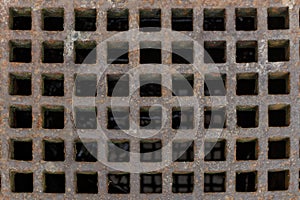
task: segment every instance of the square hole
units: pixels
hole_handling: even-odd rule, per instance
[[[45,96],[64,96],[64,75],[62,74],[42,74],[42,95]]]
[[[142,41],[144,42],[140,42],[140,64],[161,64],[162,60],[161,55],[161,42],[159,41]]]
[[[10,8],[9,10],[10,16],[9,14],[10,18],[9,25],[11,30],[31,30],[32,22],[31,12],[31,8]]]
[[[94,74],[76,74],[74,78],[75,78],[75,95],[81,97],[89,97],[87,96],[93,97],[97,95],[97,87],[96,89],[97,83],[97,76]]]
[[[129,13],[128,9],[111,9],[107,11],[107,31],[127,31],[129,28]]]
[[[97,146],[97,142],[86,142],[76,141],[75,144],[75,161],[80,162],[96,162],[97,160],[97,153],[98,149]]]
[[[193,96],[194,94],[193,90],[194,84],[194,75],[192,74],[175,74],[177,75],[172,75],[172,95],[175,96]]]
[[[236,175],[236,191],[239,192],[256,192],[257,190],[257,172],[255,171],[251,171],[253,172],[237,172]]]
[[[194,188],[194,174],[193,172],[189,173],[191,172],[179,173],[173,173],[172,175],[173,179],[172,186],[172,192],[175,193],[192,193]]]
[[[129,95],[129,75],[127,74],[108,74],[107,77],[107,96],[114,97],[124,97]]]
[[[290,142],[289,138],[286,138],[282,139],[269,139],[268,144],[268,159],[288,159],[290,155]]]
[[[268,93],[271,94],[289,94],[290,86],[290,73],[288,72],[275,72],[273,73],[269,73],[268,76]]]
[[[289,184],[289,172],[288,170],[285,170],[281,171],[268,171],[268,191],[279,191],[288,190]]]
[[[238,41],[236,44],[236,62],[239,63],[244,63],[257,62],[258,57],[257,48],[257,41]]]
[[[76,192],[79,193],[90,193],[94,194],[98,193],[98,176],[97,172],[77,172],[76,175],[77,188]]]
[[[139,26],[141,31],[145,31],[149,32],[160,31],[161,27],[161,10],[159,9],[143,9],[139,11]]]
[[[219,140],[215,141],[205,141],[204,148],[205,154],[204,161],[225,161],[226,159],[226,140]]]
[[[96,64],[96,55],[97,49],[96,51],[97,43],[94,41],[76,41],[74,42],[75,54],[75,64]]]
[[[128,64],[129,62],[128,51],[129,53],[129,46],[128,42],[108,42],[107,45],[107,63],[110,64]]]
[[[220,128],[226,128],[226,113],[225,108],[217,108],[205,107],[204,112],[204,127],[205,129]]]
[[[9,94],[12,95],[17,95],[28,96],[32,94],[31,77],[31,73],[10,73],[9,76],[10,85],[9,86]]]
[[[225,96],[226,94],[226,74],[212,73],[210,74],[205,74],[204,79],[205,77],[204,84],[204,95],[207,96]]]
[[[75,9],[75,31],[96,31],[96,27],[97,13],[96,9]]]
[[[162,108],[158,106],[154,106],[150,107],[140,107],[140,128],[143,129],[161,129],[162,123]]]
[[[172,110],[172,129],[193,129],[194,127],[194,111],[193,107],[173,107]]]
[[[237,106],[236,110],[237,116],[237,126],[243,128],[254,128],[258,127],[259,119],[259,111],[258,106]]]
[[[10,122],[10,127],[13,128],[32,128],[32,106],[14,105],[10,107],[10,118],[9,116]]]
[[[32,193],[33,191],[33,173],[31,172],[12,172],[11,175],[11,188],[12,192],[19,193]]]
[[[173,141],[172,146],[172,160],[176,162],[193,162],[194,160],[194,141]]]
[[[248,139],[241,140],[241,139],[236,141],[236,160],[257,160],[258,158],[258,143],[257,139],[252,140]]]
[[[65,193],[65,174],[63,173],[52,173],[46,172],[44,175],[44,188],[45,186],[44,191],[46,193]]]
[[[162,160],[162,144],[161,140],[144,140],[140,142],[140,161],[143,162],[161,162]]]
[[[235,9],[236,21],[236,30],[239,31],[253,31],[257,30],[257,9],[255,8],[237,8]]]
[[[159,97],[162,95],[161,78],[162,80],[161,74],[141,74],[140,77],[140,96],[143,97]]]
[[[63,31],[64,29],[64,9],[62,8],[48,8],[42,10],[42,29],[46,31]]]
[[[268,111],[269,127],[284,127],[289,126],[290,122],[290,105],[284,104],[276,104],[272,105],[269,105],[268,107]]]
[[[112,140],[108,142],[108,156],[107,158],[108,162],[129,162],[130,158],[130,144],[128,140]]]
[[[113,194],[126,194],[130,193],[130,174],[128,173],[116,173],[110,172],[109,174],[108,172],[107,178],[108,184],[107,182],[108,188],[108,193]]]
[[[289,40],[269,40],[268,43],[268,61],[271,62],[278,62],[289,61],[290,59],[290,44]]]
[[[45,129],[63,129],[64,127],[64,107],[62,106],[45,106],[43,107],[42,108],[43,123],[42,127]]]
[[[172,63],[175,64],[189,64],[193,63],[193,42],[187,41],[180,41],[176,42],[172,42]]]
[[[193,31],[193,9],[188,8],[186,9],[174,8],[176,9],[172,9],[172,30],[177,31]]]
[[[204,9],[204,14],[203,29],[206,31],[225,31],[226,23],[225,21],[226,17],[225,9]]]
[[[10,62],[29,63],[32,61],[32,57],[31,53],[32,47],[31,40],[10,40],[9,44],[10,50],[10,55],[9,60]]]
[[[225,63],[226,61],[226,41],[205,41],[204,44],[204,62],[207,63]]]
[[[30,161],[32,160],[32,140],[17,140],[13,139],[12,141],[11,139],[11,159],[15,160]]]
[[[46,161],[64,161],[65,159],[65,145],[63,140],[45,140],[43,141],[44,151],[44,155],[43,159]]]
[[[47,42],[43,42],[43,51],[42,62],[45,63],[63,63],[64,61],[64,42],[62,41],[45,41]]]
[[[113,129],[128,130],[130,125],[129,122],[129,107],[113,107],[107,109],[107,129]]]
[[[226,190],[226,174],[225,172],[222,172],[218,173],[205,173],[204,176],[204,191],[205,193],[209,192],[212,193],[221,192],[225,192]]]
[[[97,108],[95,107],[75,107],[75,111],[76,127],[78,129],[97,129]]]
[[[140,193],[162,193],[162,173],[142,173],[144,174],[140,174]]]
[[[258,95],[258,77],[258,73],[240,73],[236,75],[236,95]]]
[[[268,29],[270,30],[285,29],[289,29],[289,8],[287,7],[270,7],[272,8],[268,8]]]

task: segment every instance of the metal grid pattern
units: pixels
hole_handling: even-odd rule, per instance
[[[56,199],[113,198],[119,199],[152,198],[210,199],[257,198],[263,199],[276,198],[283,199],[292,198],[296,199],[299,195],[299,100],[298,96],[299,90],[299,6],[299,1],[230,1],[226,2],[210,1],[111,1],[79,1],[40,1],[32,3],[25,1],[2,1],[0,25],[1,77],[1,198],[23,199],[58,198]],[[107,112],[111,99],[106,96],[106,78],[99,83],[96,100],[98,127],[94,129],[75,131],[73,118],[74,82],[74,74],[93,74],[98,71],[99,65],[107,65],[107,45],[102,41],[117,33],[106,30],[107,10],[113,8],[129,8],[129,30],[138,28],[139,8],[161,8],[161,28],[171,29],[171,8],[191,8],[193,12],[193,31],[183,32],[204,47],[206,42],[217,41],[224,41],[226,51],[224,63],[210,64],[205,63],[203,51],[194,51],[194,65],[217,66],[221,74],[226,74],[226,106],[220,97],[204,96],[204,80],[198,72],[185,64],[171,64],[172,43],[176,38],[161,37],[160,32],[141,34],[137,38],[121,41],[128,43],[129,47],[138,47],[140,41],[151,41],[154,35],[158,38],[165,38],[160,43],[162,49],[170,51],[162,51],[162,64],[169,65],[182,74],[194,74],[194,96],[200,99],[200,107],[193,108],[203,114],[205,107],[211,106],[212,97],[218,102],[219,106],[226,109],[226,127],[219,138],[212,130],[204,129],[204,115],[195,115],[193,120],[199,122],[194,143],[194,162],[174,162],[153,174],[162,174],[162,189],[154,189],[163,193],[140,193],[140,173],[121,174],[107,181],[109,175],[115,171],[99,162],[75,162],[79,150],[73,146],[79,140],[78,132],[82,141],[98,141],[96,148],[99,159],[106,156],[107,141],[99,141],[99,134],[105,134],[109,139],[129,141],[131,151],[139,152],[141,139],[130,136],[119,130],[107,130]],[[172,108],[179,106],[169,90],[162,88],[161,98],[142,98],[135,92],[131,97],[135,103],[130,105],[130,129],[138,122],[139,107],[159,102],[168,110],[166,127],[154,138],[161,140],[163,146],[172,139],[175,132],[171,125]],[[89,64],[83,69],[74,63],[74,41],[91,41],[97,43],[97,57],[96,64]],[[75,10],[80,8],[97,9],[96,31],[88,32],[74,32]],[[248,8],[250,5],[257,9],[257,31],[237,31],[235,27],[236,8],[243,7]],[[32,26],[31,30],[23,31],[9,30],[10,8],[31,7]],[[204,22],[204,9],[217,8],[225,11],[225,31],[204,31],[202,26]],[[32,90],[30,96],[9,95],[10,74],[31,74],[30,78],[32,83]],[[245,96],[236,95],[237,76],[244,73],[257,73],[257,95]],[[272,7],[288,7],[289,26],[276,30],[268,30],[268,9]],[[218,140],[225,141],[225,161],[204,161],[204,140]],[[63,16],[64,24],[63,31],[43,31],[42,12],[43,8],[59,8],[55,15]],[[255,41],[257,45],[257,61],[249,63],[236,63],[236,48],[241,41]],[[289,73],[288,94],[276,95],[267,93],[269,77],[283,77],[269,74],[274,72]],[[43,74],[53,75],[55,79],[64,79],[64,91],[62,96],[42,96]],[[240,111],[246,106],[253,108],[257,106],[257,128],[241,128],[237,126],[237,105]],[[44,140],[64,143],[64,161],[56,162],[45,161]],[[129,52],[129,64],[110,64],[104,74],[117,74],[124,73],[139,66],[139,53]],[[63,60],[59,63],[43,63],[43,42],[63,51]],[[256,155],[250,160],[246,155],[246,160],[237,160],[237,143],[244,143],[257,140]],[[244,178],[240,172],[255,172],[254,184],[256,188],[254,192],[239,192],[236,186],[236,181]],[[28,48],[31,44],[32,59],[22,63],[12,62],[11,49],[15,45]],[[290,44],[284,62],[269,62],[268,53],[273,45],[281,47]],[[49,193],[47,182],[44,178],[45,171],[49,174],[47,179],[52,179],[51,174],[65,175],[65,179],[60,176],[56,179],[66,187],[63,193]],[[278,159],[268,159],[270,141],[285,141],[286,154]],[[32,141],[32,156],[26,161],[16,160],[17,149],[12,150],[14,141],[27,141],[27,145],[23,144],[21,151],[29,150]],[[11,117],[19,109],[30,112],[21,114],[23,120],[32,114],[32,127],[21,129],[11,127],[18,126],[23,122],[11,122],[19,116]],[[57,120],[63,111],[64,124],[44,123],[46,111],[53,114]],[[270,118],[278,115],[288,120],[279,127],[269,126]],[[109,185],[117,185],[121,182],[123,194],[109,194]],[[134,74],[129,80],[130,90],[134,89],[139,80],[139,74]],[[32,184],[33,188],[18,188],[14,182],[20,180]],[[188,129],[177,132],[182,140],[190,139]],[[171,86],[171,75],[161,77],[162,85]],[[182,98],[183,106],[191,107],[192,97],[175,97]],[[273,113],[268,116],[269,110],[286,110],[286,115]],[[287,177],[285,181],[272,176],[277,170],[281,176]],[[184,176],[188,183],[181,183],[179,176]],[[81,97],[75,96],[76,102],[80,102],[84,105],[87,101],[79,101]],[[273,182],[285,182],[280,186],[272,186]],[[131,157],[130,162],[138,161],[140,157]],[[277,40],[285,40],[289,43],[273,42]],[[183,190],[173,189],[178,185],[182,186]],[[147,73],[160,73],[157,71],[147,71]],[[190,193],[176,193],[176,191],[184,191]],[[81,189],[89,194],[80,193]],[[13,192],[25,190],[30,192]]]

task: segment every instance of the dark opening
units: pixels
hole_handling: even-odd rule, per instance
[[[204,62],[207,63],[225,63],[226,61],[226,41],[205,41],[204,44],[204,50],[205,48],[204,57]]]
[[[44,175],[45,181],[44,192],[47,193],[65,193],[65,175],[64,173],[60,174],[46,173]]]
[[[128,130],[129,128],[129,108],[123,107],[114,107],[112,108],[108,108],[107,111],[107,129],[113,129]]]
[[[173,141],[172,146],[172,160],[176,162],[193,162],[194,160],[194,141]]]
[[[31,74],[29,73],[23,73],[21,74],[9,74],[10,79],[9,94],[12,95],[17,95],[28,96],[32,94],[31,87]]]
[[[145,174],[140,174],[140,193],[162,193],[162,174],[160,173],[150,174],[152,173],[149,173]]]
[[[20,141],[12,140],[12,153],[11,158],[15,160],[31,161],[32,159],[32,141],[25,141],[18,140]]]
[[[74,41],[75,53],[75,64],[83,64],[81,63],[88,64],[95,64],[96,62],[96,57],[97,59],[96,52],[97,52],[96,47],[97,45],[95,41],[86,41],[84,42],[80,41],[76,41],[75,43]]]
[[[153,107],[141,107],[140,110],[140,128],[143,129],[160,129],[162,124],[162,111],[161,107],[155,106],[151,106]]]
[[[44,160],[47,161],[64,161],[65,159],[65,152],[64,141],[59,141],[61,140],[56,141],[52,141],[48,140],[47,142],[46,140],[43,142],[44,146]]]
[[[194,188],[194,173],[173,173],[172,176],[173,176],[172,191],[174,193],[192,193]]]
[[[124,97],[129,95],[129,75],[127,74],[108,74],[107,77],[107,96],[114,97]]]
[[[289,29],[289,12],[288,7],[276,7],[278,8],[273,7],[272,8],[268,8],[268,28],[269,30],[284,29]]]
[[[278,191],[287,190],[289,185],[289,171],[287,170],[283,171],[268,171],[268,191]]]
[[[284,139],[278,140],[269,140],[268,143],[268,159],[285,159],[289,158],[290,147],[290,143],[288,138]]]
[[[64,42],[62,41],[46,41],[48,42],[43,42],[43,55],[42,59],[43,63],[63,63],[64,61]]]
[[[226,94],[226,74],[220,74],[216,73],[218,74],[205,74],[204,87],[204,95],[207,96],[225,96]]]
[[[256,192],[257,188],[257,172],[255,171],[251,172],[237,172],[236,175],[236,191],[239,192]]]
[[[145,9],[139,11],[139,26],[141,31],[145,31],[149,32],[160,31],[161,27],[161,10],[159,9]]]
[[[258,106],[239,106],[241,107],[237,107],[236,114],[237,112],[237,126],[243,128],[253,128],[258,127],[259,120],[258,117]]]
[[[193,63],[193,42],[172,42],[172,63],[175,64],[189,64]]]
[[[258,95],[258,73],[241,73],[236,75],[236,94],[239,95]]]
[[[78,129],[96,129],[97,127],[97,108],[95,107],[88,107],[80,108],[76,107],[75,109],[76,127]]]
[[[245,141],[241,140],[237,140],[236,143],[236,160],[257,160],[258,158],[258,142],[256,138],[255,140]]]
[[[258,58],[257,51],[257,41],[238,41],[236,45],[236,62],[238,63],[242,63],[257,62],[257,56]]]
[[[77,180],[77,188],[76,192],[79,193],[91,193],[95,194],[98,193],[98,176],[97,172],[93,173],[93,172],[89,173],[78,173],[76,174]]]
[[[31,48],[32,45],[30,40],[12,40],[9,42],[10,50],[10,62],[31,63],[30,62],[32,61]]]
[[[290,78],[289,80],[290,73],[284,73],[276,72],[274,73],[269,73],[268,76],[268,93],[271,94],[289,94],[290,86]]]
[[[226,185],[226,173],[224,172],[220,172],[222,173],[205,173],[204,176],[204,192],[212,192],[210,193],[217,192],[225,192],[226,190],[225,183]]]
[[[43,118],[43,128],[46,129],[63,129],[64,127],[64,107],[62,106],[57,106],[53,107],[44,107],[42,108]]]
[[[97,94],[97,87],[96,89],[97,83],[97,76],[93,74],[76,74],[75,77],[75,87],[76,87],[75,91],[75,95],[78,96],[83,97],[92,96],[96,96]]]
[[[152,41],[150,42],[140,42],[140,64],[161,64],[162,61],[161,56],[161,42]]]
[[[96,9],[75,9],[75,31],[96,31],[96,27],[97,13]]]
[[[225,161],[226,159],[226,155],[225,151],[226,147],[226,141],[224,140],[221,140],[217,141],[205,141],[204,147],[205,153],[204,161]]]
[[[218,128],[226,128],[226,113],[225,108],[216,109],[208,108],[210,107],[205,107],[204,114],[204,127],[205,129]]]
[[[276,62],[289,61],[290,57],[290,55],[289,40],[269,40],[268,43],[268,61],[271,62]]]
[[[64,75],[62,74],[43,74],[42,76],[43,84],[42,95],[45,96],[64,96]]]
[[[274,105],[270,105],[268,110],[269,126],[270,127],[282,127],[289,126],[290,122],[290,105],[280,104],[276,104]]]
[[[204,20],[203,29],[206,31],[225,31],[226,23],[225,9],[204,9]]]
[[[129,23],[128,16],[129,18],[129,13],[128,9],[112,9],[107,11],[107,31],[127,31],[129,28]]]
[[[112,141],[108,142],[108,155],[107,160],[110,162],[129,162],[130,158],[130,153],[129,155],[130,149],[130,145],[129,141],[125,140],[110,140]]]
[[[159,97],[162,95],[161,82],[161,75],[159,74],[141,74],[140,77],[140,96],[143,97]]]
[[[182,9],[176,8],[178,9],[172,9],[172,30],[179,31],[193,31],[193,9]]]
[[[21,193],[32,193],[33,191],[33,174],[32,172],[26,173],[17,172],[13,172],[12,175],[13,182],[11,186],[12,190],[12,192]]]
[[[64,9],[62,8],[50,8],[48,9],[43,9],[42,12],[43,30],[48,31],[63,31],[64,29]]]
[[[146,140],[140,142],[140,161],[143,162],[161,162],[162,160],[162,152],[161,147],[162,149],[162,144],[161,140]]]
[[[97,160],[97,142],[76,142],[75,145],[75,153],[76,151],[75,161],[80,162],[96,162]]]
[[[257,9],[255,8],[236,8],[235,12],[236,16],[236,30],[239,31],[253,31],[257,30]]]
[[[130,174],[128,173],[109,173],[107,176],[108,180],[106,181],[108,181],[107,186],[108,184],[108,193],[113,194],[126,194],[130,193]]]
[[[107,63],[110,64],[128,64],[129,62],[128,52],[129,50],[128,42],[108,42],[107,45]]]
[[[32,107],[30,106],[11,106],[10,109],[10,127],[13,128],[32,128]]]
[[[194,110],[191,106],[191,108],[187,107],[175,107],[173,108],[172,109],[172,129],[193,129],[194,127]]]
[[[11,30],[31,30],[32,22],[31,12],[31,8],[11,8],[9,9],[10,15],[10,20],[9,25]]]

